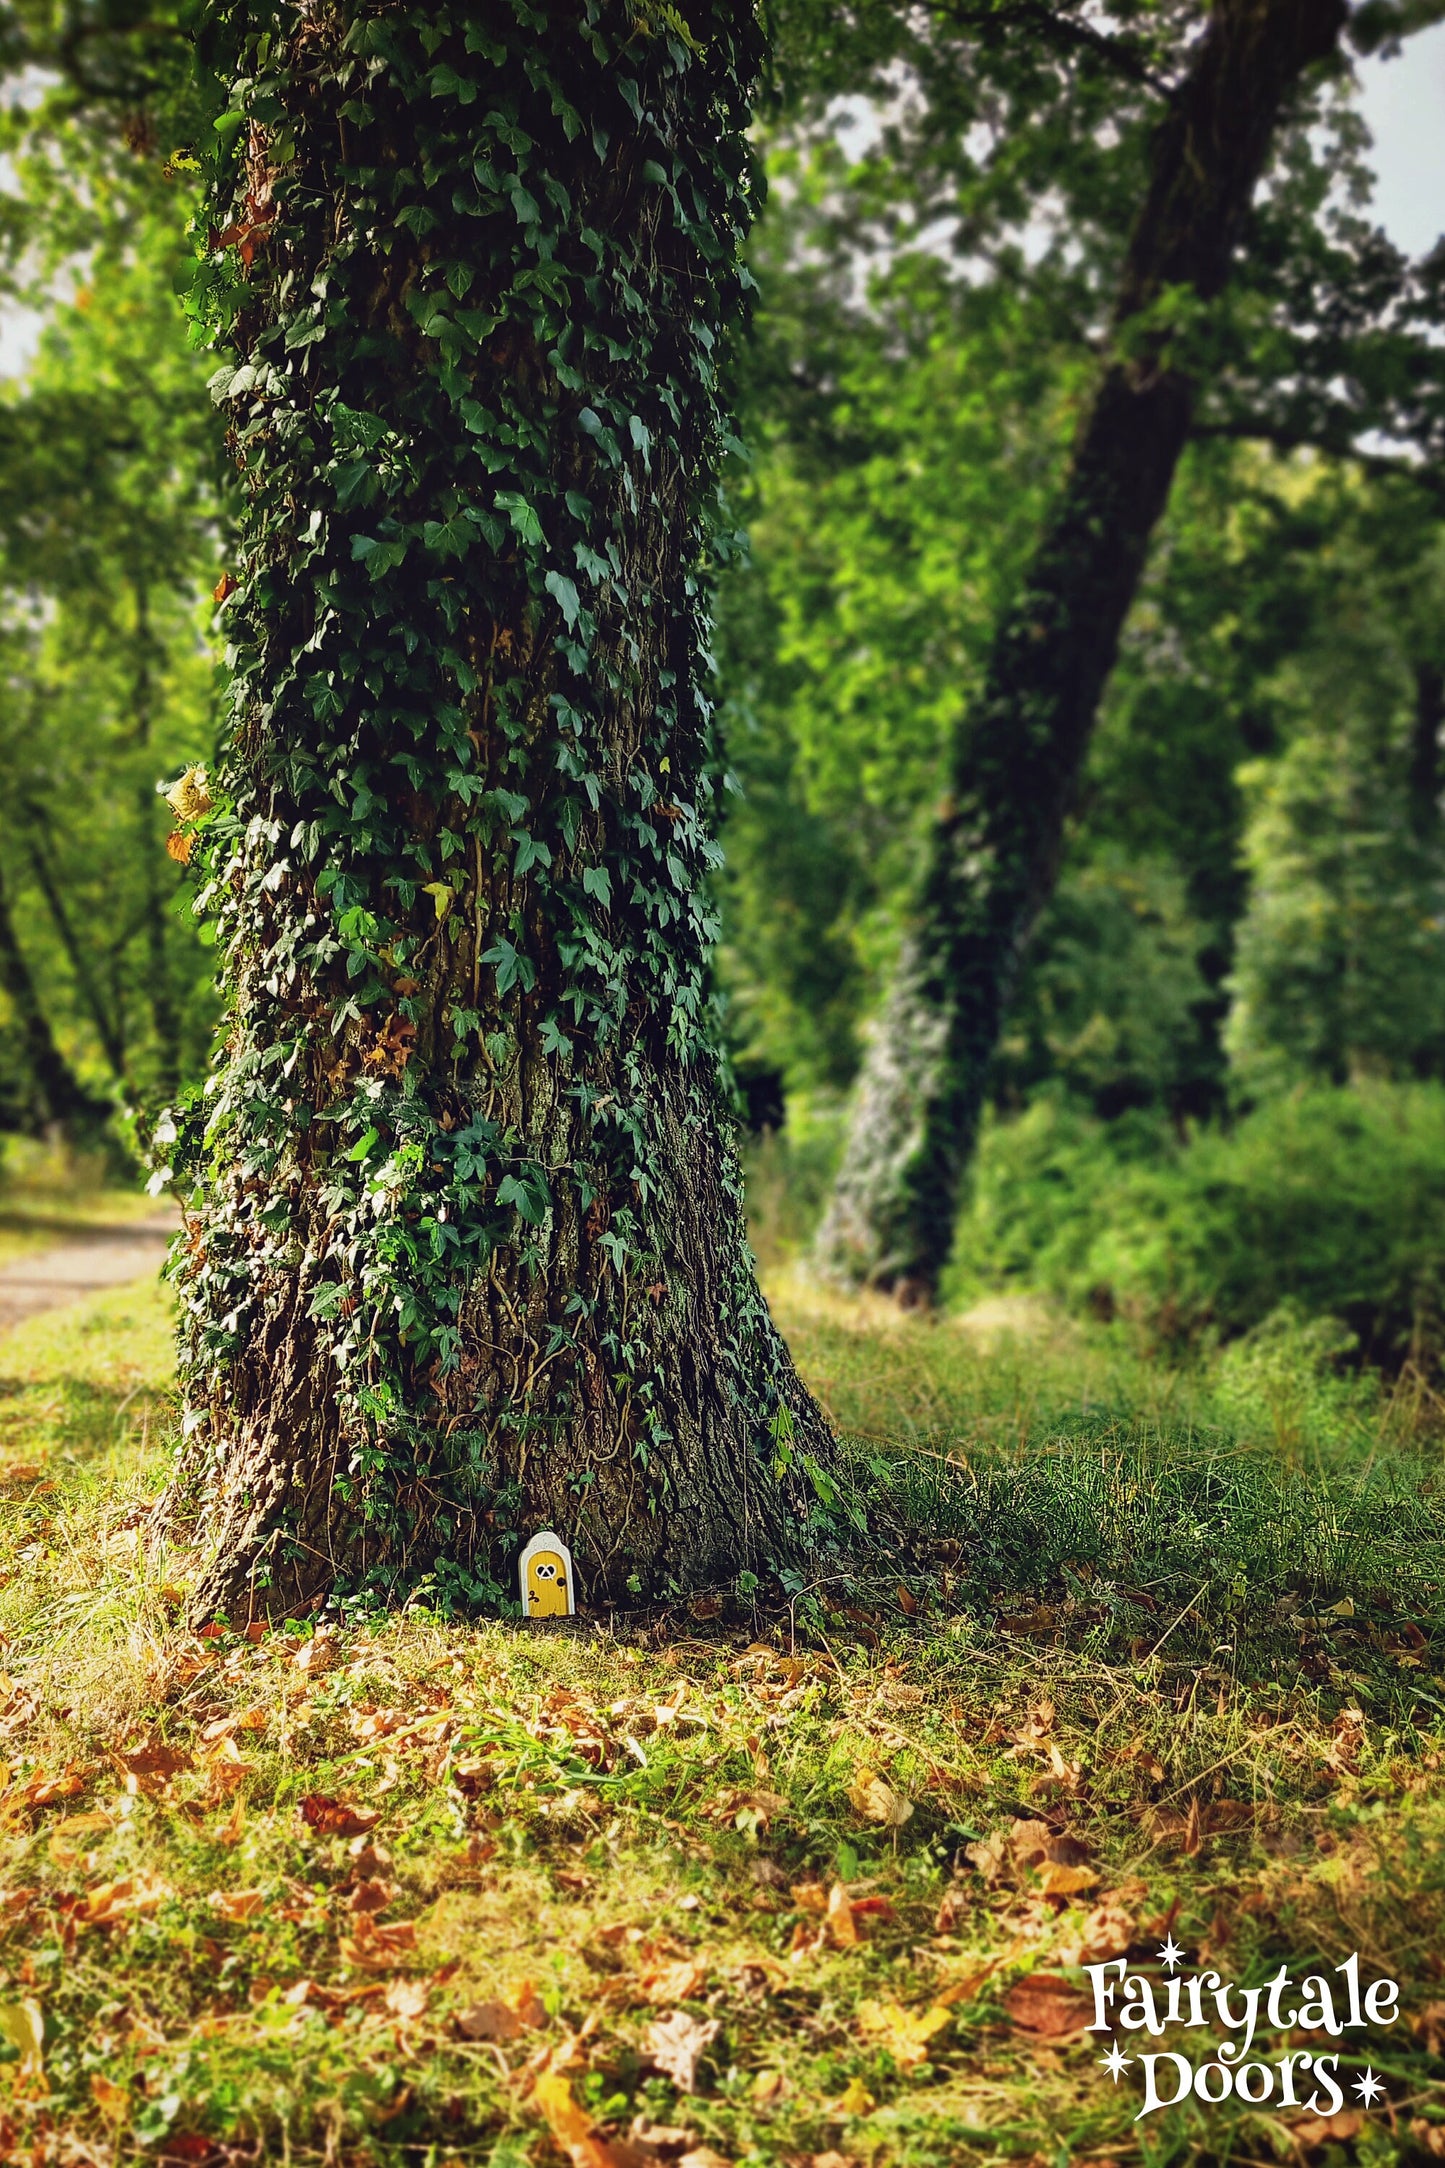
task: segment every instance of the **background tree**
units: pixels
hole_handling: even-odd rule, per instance
[[[469,1595],[498,1592],[521,1533],[548,1524],[567,1535],[591,1600],[694,1587],[790,1563],[833,1501],[825,1427],[797,1380],[752,1279],[707,992],[715,767],[701,567],[725,425],[716,385],[720,345],[743,292],[735,256],[753,204],[742,131],[757,53],[748,19],[721,5],[679,15],[602,0],[476,14],[358,3],[313,18],[225,17],[207,54],[230,82],[212,246],[195,291],[234,357],[213,380],[246,492],[237,584],[225,608],[234,700],[218,804],[201,818],[230,1011],[225,1047],[177,1142],[189,1233],[181,1268],[190,1478],[208,1504],[212,1562],[194,1599],[198,1614],[295,1607],[334,1587],[393,1589],[425,1572]]]
[[[988,1070],[1023,944],[1056,878],[1062,840],[1099,699],[1196,406],[1195,381],[1207,361],[1197,309],[1221,294],[1282,114],[1308,68],[1333,53],[1347,11],[1332,0],[1282,0],[1270,9],[1220,3],[1198,44],[1175,52],[1178,76],[1159,117],[1144,119],[1115,175],[1145,166],[1112,312],[1111,351],[1081,429],[1066,485],[1015,597],[999,623],[980,691],[964,712],[916,911],[858,1091],[846,1158],[818,1250],[829,1269],[926,1296],[949,1250],[962,1175],[985,1097]],[[1150,27],[1150,48],[1106,38],[1104,56],[1089,25],[1073,25],[1092,61],[1157,89],[1175,24],[1161,19]],[[995,11],[981,8],[958,19],[1002,37]],[[1285,168],[1299,133],[1286,137]]]

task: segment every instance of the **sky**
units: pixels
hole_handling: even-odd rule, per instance
[[[1396,244],[1415,256],[1427,252],[1445,231],[1445,23],[1411,37],[1396,60],[1371,60],[1360,67],[1363,111],[1375,138],[1376,215]]]
[[[1359,65],[1363,112],[1375,138],[1376,215],[1396,244],[1414,256],[1426,253],[1445,232],[1445,23],[1409,38],[1397,59],[1372,59]],[[40,318],[13,307],[0,307],[0,376],[18,374],[29,363],[39,333]]]

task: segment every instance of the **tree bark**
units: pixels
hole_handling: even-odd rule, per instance
[[[1432,661],[1424,661],[1414,664],[1414,698],[1408,779],[1408,790],[1411,827],[1418,841],[1427,843],[1437,838],[1440,826],[1441,758],[1441,733],[1445,723],[1445,671]]]
[[[75,980],[80,999],[90,1017],[108,1067],[118,1084],[126,1083],[125,1049],[118,1022],[106,1007],[87,952],[76,933],[48,847],[48,825],[41,807],[31,802],[24,808],[27,825],[26,853],[37,886],[45,902]]]
[[[158,1098],[174,1094],[180,1087],[182,1065],[181,1028],[168,942],[168,918],[172,890],[162,876],[169,862],[164,858],[157,797],[154,788],[143,782],[137,791],[136,810],[139,859],[144,887],[144,934],[149,968],[145,988],[157,1047],[154,1085]],[[134,581],[135,641],[134,728],[138,744],[150,745],[154,716],[155,690],[155,642],[151,624],[149,591],[143,579]]]
[[[814,1254],[830,1276],[893,1290],[903,1302],[930,1300],[951,1247],[963,1174],[976,1139],[991,1058],[1027,936],[1056,882],[1064,833],[1100,700],[1190,426],[1194,384],[1177,344],[1193,299],[1206,303],[1222,291],[1281,112],[1304,70],[1333,51],[1347,13],[1343,0],[1216,0],[1189,72],[1172,95],[1152,141],[1147,189],[1131,237],[1113,318],[1112,349],[1081,430],[1061,498],[1016,596],[996,631],[980,692],[961,718],[947,796],[931,829],[925,873],[891,988],[866,1054],[852,1110],[845,1157]]]
[[[749,213],[746,90],[757,62],[749,11],[709,0],[679,16],[618,0],[551,0],[538,10],[459,11],[345,0],[300,14],[288,43],[249,35],[231,55],[240,168],[218,191],[217,230],[199,282],[234,358],[215,383],[248,496],[236,591],[227,604],[234,715],[216,808],[199,816],[229,999],[225,1040],[204,1097],[173,1122],[188,1225],[179,1272],[188,1444],[176,1497],[198,1502],[210,1548],[193,1615],[291,1611],[337,1589],[389,1597],[424,1577],[460,1601],[514,1599],[517,1549],[544,1526],[569,1540],[584,1600],[629,1602],[797,1567],[833,1525],[832,1443],[756,1291],[708,995],[710,824],[719,766],[706,690],[704,555],[725,425],[714,378],[718,345],[742,295],[737,252]]]
[[[26,958],[18,938],[3,873],[0,868],[0,983],[14,1010],[36,1096],[36,1109],[42,1123],[72,1143],[93,1138],[107,1119],[112,1109],[89,1093],[79,1081],[56,1042]]]

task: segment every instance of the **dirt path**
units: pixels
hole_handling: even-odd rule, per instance
[[[0,1334],[39,1313],[79,1301],[91,1293],[158,1273],[177,1225],[175,1213],[168,1211],[121,1225],[78,1229],[79,1239],[23,1257],[0,1268]]]

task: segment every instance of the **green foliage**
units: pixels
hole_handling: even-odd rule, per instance
[[[15,166],[18,204],[45,207],[46,220],[30,231],[32,297],[46,300],[46,329],[25,380],[0,397],[0,590],[4,597],[0,699],[0,856],[20,942],[55,1035],[86,1082],[142,1102],[170,1093],[201,1067],[214,1013],[210,956],[198,939],[181,868],[164,851],[169,822],[156,787],[208,753],[211,735],[211,662],[201,618],[201,596],[214,580],[220,510],[199,358],[188,350],[172,287],[187,253],[185,189],[132,160],[120,168],[74,132],[59,147],[27,143]]]
[[[1140,1115],[1107,1127],[1042,1099],[1017,1121],[992,1126],[981,1150],[973,1198],[960,1224],[954,1291],[1018,1281],[1047,1285],[1106,1314],[1122,1313],[1163,1341],[1187,1341],[1206,1334],[1236,1335],[1264,1325],[1283,1304],[1340,1320],[1363,1355],[1389,1364],[1438,1352],[1445,1295],[1445,1086],[1429,1085],[1305,1089],[1261,1106],[1231,1129],[1202,1129],[1183,1142]]]
[[[1250,806],[1243,853],[1252,879],[1247,910],[1239,923],[1226,1046],[1243,1087],[1264,1094],[1310,1079],[1440,1074],[1445,1067],[1445,846],[1439,817],[1439,713],[1441,548],[1432,535],[1415,570],[1411,608],[1403,610],[1378,569],[1337,540],[1334,564],[1321,579],[1321,624],[1280,674],[1278,694],[1289,742],[1277,759],[1250,764],[1240,775]]]
[[[1138,1107],[1186,1104],[1201,1067],[1199,1018],[1210,993],[1199,963],[1208,933],[1190,914],[1184,880],[1167,858],[1125,857],[1118,847],[1092,838],[1093,848],[1061,883],[1038,935],[1037,954],[1010,1012],[993,1065],[995,1094],[1000,1103],[1021,1105],[1038,1086],[1051,1083],[1105,1116]]]

